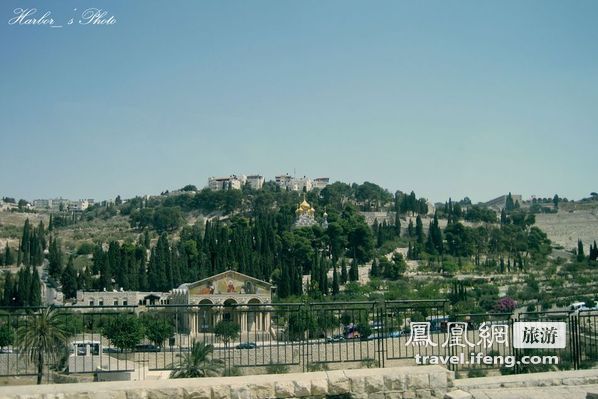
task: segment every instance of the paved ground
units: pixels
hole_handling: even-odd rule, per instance
[[[514,388],[484,389],[473,390],[469,392],[477,399],[555,399],[559,398],[576,399],[585,399],[588,392],[598,392],[598,385],[581,385],[577,386],[536,387]]]

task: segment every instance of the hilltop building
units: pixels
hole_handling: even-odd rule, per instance
[[[241,189],[246,181],[246,177],[244,176],[231,175],[226,177],[210,177],[208,180],[208,186],[210,190],[215,191],[225,190],[232,189]]]
[[[258,190],[262,189],[264,182],[265,181],[263,176],[259,175],[248,175],[246,179],[247,185],[248,183],[253,190]]]
[[[508,195],[502,195],[489,201],[483,204],[487,207],[499,211],[506,207],[506,203]],[[515,194],[511,194],[512,199],[514,204],[515,203],[519,203],[519,205],[523,205],[522,195]]]
[[[287,174],[285,175],[279,175],[275,177],[275,181],[278,186],[282,189],[292,191],[302,191],[309,192],[315,188],[322,189],[328,185],[329,185],[330,179],[327,177],[321,177],[314,179],[309,178],[304,176],[300,178],[292,177]]]
[[[85,210],[94,204],[94,199],[87,199],[71,200],[60,198],[56,198],[54,199],[37,199],[32,201],[32,205],[34,209],[41,210],[46,210],[57,211],[61,209],[66,210],[73,212],[80,212]]]
[[[256,174],[247,176],[243,175],[233,175],[222,177],[210,177],[208,180],[208,188],[214,191],[233,189],[242,189],[245,184],[249,184],[250,187],[255,190],[258,190],[262,188],[264,183],[264,177]]]

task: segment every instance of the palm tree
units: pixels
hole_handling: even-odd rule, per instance
[[[41,384],[43,373],[43,369],[47,359],[53,362],[65,349],[68,335],[64,323],[56,309],[52,307],[48,307],[26,319],[25,323],[18,328],[17,333],[18,345],[21,351],[29,354],[30,359],[37,367],[37,384]]]
[[[214,346],[203,342],[195,342],[194,340],[190,353],[184,354],[181,361],[171,373],[170,378],[191,378],[217,376],[221,374],[224,368],[224,362],[220,359],[212,359],[212,354],[214,350]]]

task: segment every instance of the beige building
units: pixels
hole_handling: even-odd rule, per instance
[[[246,182],[247,178],[244,176],[230,175],[232,176],[218,177],[208,177],[208,186],[210,190],[215,191],[234,189],[240,190]]]
[[[169,293],[155,292],[125,291],[84,291],[78,290],[76,297],[76,304],[82,306],[126,306],[137,305],[141,306],[146,305],[164,305],[169,303]]]
[[[264,177],[260,175],[251,175],[247,176],[246,181],[250,186],[253,190],[258,190],[262,189],[264,182]]]
[[[257,337],[271,334],[271,317],[270,309],[272,284],[235,271],[227,271],[193,283],[187,283],[172,291],[170,299],[170,304],[193,305],[186,309],[181,321],[181,327],[189,331],[191,337],[201,333],[210,332],[216,324],[223,320],[233,321],[239,324],[243,335],[250,333]]]

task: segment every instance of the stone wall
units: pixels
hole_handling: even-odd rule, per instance
[[[107,382],[30,386],[10,386],[0,388],[0,399],[72,399],[76,398],[99,399],[157,399],[161,398],[218,399],[320,398],[346,396],[358,399],[395,399],[443,397],[453,382],[453,373],[439,366],[421,366],[379,369],[361,369],[289,374],[166,380],[123,382]]]

